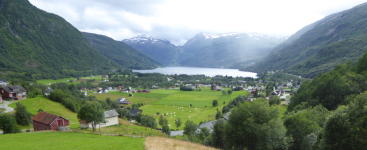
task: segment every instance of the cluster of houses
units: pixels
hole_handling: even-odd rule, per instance
[[[147,89],[142,90],[138,89],[131,89],[130,92],[133,93],[150,93],[151,91]],[[129,90],[127,89],[121,89],[120,92],[125,93],[129,93]]]

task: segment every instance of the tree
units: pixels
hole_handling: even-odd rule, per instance
[[[219,119],[222,115],[220,111],[217,111],[217,113],[215,117],[217,119]]]
[[[211,136],[212,140],[212,146],[213,146],[217,148],[223,148],[224,146],[224,124],[225,124],[224,120],[217,120],[213,126],[213,131]]]
[[[15,118],[18,124],[25,126],[28,126],[31,122],[31,114],[27,111],[25,106],[22,103],[18,102],[16,104],[16,110],[17,110],[15,114]]]
[[[200,129],[200,133],[198,135],[199,139],[202,140],[203,140],[210,135],[210,130],[206,127],[204,127]]]
[[[341,106],[335,111],[333,113],[328,119],[324,127],[322,138],[323,140],[321,145],[321,149],[365,149],[367,141],[367,118],[366,120],[367,112],[367,91],[357,96],[348,106]]]
[[[78,117],[79,121],[86,120],[86,122],[91,122],[92,124],[93,131],[95,131],[96,125],[99,123],[105,122],[104,117],[104,109],[103,109],[101,104],[95,101],[89,102],[91,101],[88,101],[82,105],[77,115],[77,119]]]
[[[187,135],[193,135],[197,129],[197,125],[192,121],[188,120],[185,122],[184,132],[183,133]]]
[[[236,108],[232,112],[229,117],[228,122],[226,123],[224,128],[226,148],[231,149],[247,149],[251,150],[258,149],[280,149],[288,147],[288,139],[286,136],[286,130],[283,125],[282,121],[279,118],[279,107],[269,107],[267,100],[260,98],[250,103],[245,103],[241,104]]]
[[[20,133],[20,131],[16,123],[16,120],[12,115],[8,114],[0,114],[0,129],[2,129],[4,133],[4,134],[13,133]]]
[[[177,128],[179,128],[182,124],[181,120],[182,119],[178,118],[175,123]]]
[[[145,115],[141,117],[141,119],[140,124],[147,127],[150,127],[152,131],[152,128],[157,128],[157,124],[155,118],[151,116],[147,115]]]
[[[281,102],[280,98],[277,96],[270,96],[269,100],[269,104],[272,105],[279,105]]]
[[[228,90],[227,94],[228,93],[230,96],[232,94],[232,90]]]
[[[110,106],[111,104],[111,100],[109,96],[107,99],[106,97],[106,101]]]
[[[170,135],[171,131],[170,133],[170,129],[168,125],[164,125],[162,128],[162,132],[168,135]]]
[[[257,98],[258,96],[258,90],[256,89],[254,93],[254,97]]]
[[[160,126],[164,126],[165,124],[165,118],[164,120],[163,115],[161,115],[159,119],[159,124]]]
[[[214,107],[218,106],[218,101],[217,100],[213,100],[213,104],[212,102],[213,106]]]
[[[227,113],[228,111],[229,113],[229,109],[230,110],[228,106],[223,106],[222,113],[223,114]]]
[[[135,115],[134,119],[139,123],[140,123],[142,118],[142,114],[140,113],[139,113]]]
[[[226,91],[224,90],[222,90],[222,94],[225,95],[226,93]]]

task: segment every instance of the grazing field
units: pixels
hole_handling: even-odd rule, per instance
[[[90,134],[79,133],[65,132],[37,132],[35,133],[28,133],[12,134],[0,135],[0,141],[6,141],[1,143],[1,149],[25,149],[30,150],[35,149],[39,150],[43,149],[47,150],[54,149],[120,149],[137,150],[141,150],[145,148],[144,144],[145,138],[138,138],[118,136],[110,136]]]
[[[209,147],[199,144],[193,143],[191,142],[178,140],[169,138],[157,137],[147,137],[145,141],[145,149],[148,150],[154,150],[158,149],[163,150],[202,150],[216,150],[215,148]]]
[[[33,116],[36,115],[38,113],[39,109],[41,109],[46,112],[57,115],[59,115],[69,120],[70,122],[70,128],[74,129],[79,128],[81,127],[77,118],[77,114],[66,108],[62,104],[52,101],[45,97],[40,95],[35,98],[28,99],[19,101],[21,103],[25,106],[26,106],[28,112],[29,111]],[[16,103],[13,103],[9,105],[9,107],[16,108]]]
[[[112,102],[113,101],[117,101],[118,98],[121,97],[127,98],[127,101],[129,101],[133,104],[144,103],[144,104],[148,104],[155,101],[160,100],[157,98],[153,98],[137,97],[130,97],[125,93],[121,93],[121,95],[115,94],[105,93],[107,94],[103,94],[95,93],[97,94],[89,93],[87,94],[92,95],[96,97],[98,101],[99,100],[104,101],[107,99],[105,98],[110,98]]]
[[[77,84],[81,83],[81,80],[79,81],[75,81],[78,79],[76,78],[63,78],[65,79],[61,79],[55,80],[49,79],[37,80],[37,83],[44,84],[44,85],[48,85],[53,83],[64,82],[71,84]],[[81,79],[92,79],[101,80],[101,77],[99,76],[94,76],[92,77],[81,77]],[[71,80],[72,80],[75,82],[67,82]]]

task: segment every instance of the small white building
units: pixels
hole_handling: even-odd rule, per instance
[[[118,125],[118,113],[114,110],[108,110],[110,111],[105,111],[104,114],[106,123],[100,123],[96,125],[96,128],[103,127],[111,126],[114,125]],[[92,128],[92,123],[90,122],[88,123],[84,120],[83,119],[80,123],[80,126],[82,129],[87,128]]]

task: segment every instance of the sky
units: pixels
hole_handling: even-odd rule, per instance
[[[119,41],[145,34],[156,37],[160,39],[167,39],[173,44],[178,45],[182,45],[191,38],[200,33],[208,33],[217,34],[233,32],[244,33],[261,33],[276,37],[284,37],[289,36],[305,26],[323,18],[328,15],[349,9],[366,1],[364,0],[28,0],[36,7],[51,13],[57,14],[81,31],[105,35]]]

